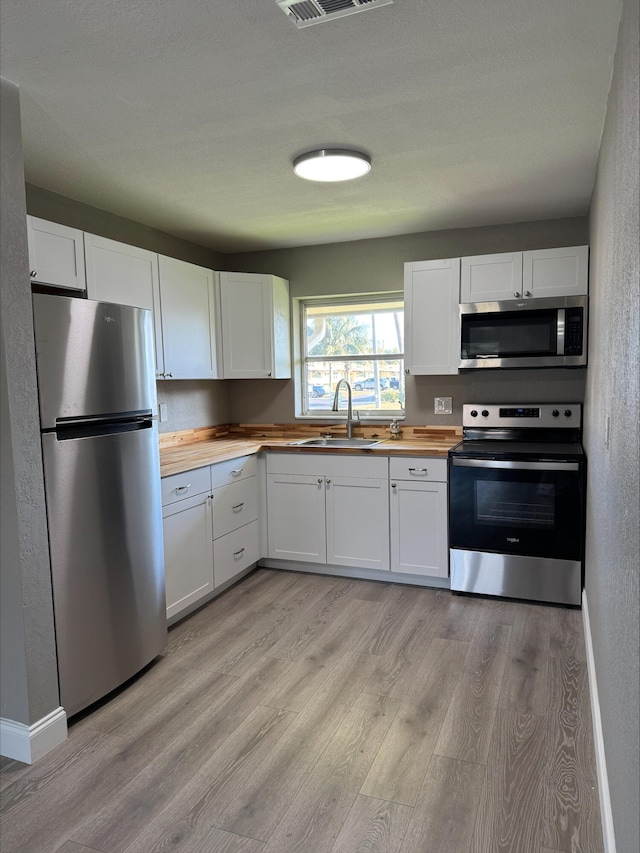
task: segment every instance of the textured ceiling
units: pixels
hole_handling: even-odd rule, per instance
[[[26,172],[28,182],[224,252],[314,244],[442,229],[587,214],[593,183],[621,9],[621,0],[395,0],[395,4],[298,30],[272,0],[40,0],[2,0],[2,76],[20,85]],[[301,151],[330,145],[361,148],[372,156],[373,172],[357,181],[331,185],[309,183],[293,176],[290,160]]]

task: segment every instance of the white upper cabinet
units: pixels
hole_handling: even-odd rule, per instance
[[[460,303],[581,295],[586,295],[588,291],[588,245],[469,257],[462,258],[460,298]]]
[[[589,246],[577,246],[561,248],[529,251],[523,253],[523,292],[526,298],[529,293],[534,297],[587,295],[588,291],[588,278]]]
[[[463,257],[461,267],[460,302],[464,303],[472,302],[499,301],[520,298],[522,294],[522,266],[523,258],[521,252],[508,253]]]
[[[221,272],[219,276],[223,365],[222,378],[229,379],[264,378],[291,378],[290,314],[288,281],[269,275],[232,272]]]
[[[163,256],[158,256],[162,341],[164,360],[164,378],[183,379],[217,379],[214,277],[213,271],[179,260]]]
[[[206,379],[217,378],[214,274],[211,270],[149,251],[94,235],[85,234],[87,292],[88,298],[150,309],[153,314],[156,350],[156,377],[162,379]]]
[[[404,269],[405,327],[405,371],[411,374],[445,375],[457,373],[460,356],[459,296],[460,278],[460,259],[451,259],[406,263]]]
[[[153,312],[156,349],[156,375],[161,377],[164,373],[158,268],[158,257],[156,253],[94,235],[85,234],[85,251],[88,298],[149,309]]]
[[[83,232],[79,230],[31,216],[27,216],[27,224],[30,276],[32,282],[85,291],[86,285],[83,240]]]

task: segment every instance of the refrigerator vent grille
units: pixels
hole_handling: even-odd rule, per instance
[[[297,27],[301,28],[333,19],[343,17],[377,7],[392,4],[395,0],[276,0],[277,5],[290,17],[294,20]]]

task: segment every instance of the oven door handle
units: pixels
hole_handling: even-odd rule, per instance
[[[520,470],[559,471],[578,471],[580,466],[577,462],[520,461],[510,460],[492,460],[478,459],[458,458],[454,457],[451,464],[455,467],[465,467]]]

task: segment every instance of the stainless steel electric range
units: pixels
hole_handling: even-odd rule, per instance
[[[449,451],[449,536],[452,591],[465,592],[580,606],[583,580],[586,460],[581,443],[582,413],[580,404],[468,404],[463,407],[463,441]]]

